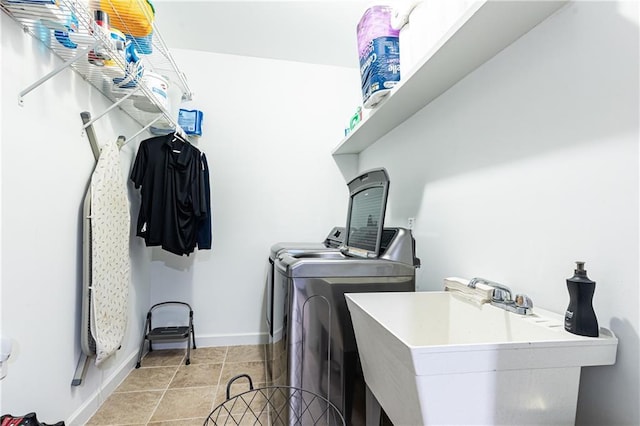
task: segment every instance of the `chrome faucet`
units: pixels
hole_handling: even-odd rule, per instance
[[[476,288],[476,284],[485,284],[493,288],[491,304],[511,312],[512,312],[522,315],[530,314],[533,307],[533,301],[525,294],[516,294],[515,300],[512,300],[512,292],[510,288],[505,285],[482,278],[476,277],[470,280],[468,284],[469,288]]]

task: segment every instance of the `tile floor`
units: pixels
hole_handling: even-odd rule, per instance
[[[191,350],[191,363],[188,367],[184,364],[186,353],[185,349],[160,350],[149,353],[143,358],[140,369],[134,369],[112,394],[106,400],[90,420],[88,425],[129,425],[142,426],[163,425],[202,426],[209,413],[219,404],[225,400],[226,385],[229,379],[235,375],[245,373],[250,375],[256,388],[265,385],[265,345],[199,348]],[[238,393],[249,389],[243,381],[237,384]]]

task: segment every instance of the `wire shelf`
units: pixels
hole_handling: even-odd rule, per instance
[[[63,69],[70,67],[105,96],[142,126],[146,126],[153,120],[160,120],[175,126],[177,120],[156,97],[151,89],[140,81],[140,76],[135,76],[133,88],[117,88],[112,79],[125,76],[127,65],[121,43],[113,39],[109,31],[102,28],[96,20],[95,10],[110,11],[111,28],[115,28],[125,34],[130,43],[134,43],[138,48],[145,73],[149,71],[166,77],[172,85],[176,85],[182,93],[182,100],[191,100],[192,94],[185,76],[178,68],[153,20],[153,8],[147,0],[82,0],[32,1],[0,0],[1,9],[21,25],[25,31],[41,42],[65,63],[57,69],[21,92],[20,99]],[[142,31],[150,31],[150,37],[135,37]],[[126,11],[122,12],[124,3],[128,4]],[[96,55],[107,60],[95,60]]]

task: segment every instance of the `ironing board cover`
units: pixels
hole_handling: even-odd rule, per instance
[[[115,352],[120,345],[125,333],[128,309],[128,296],[130,277],[129,243],[130,227],[130,210],[124,180],[120,166],[119,152],[116,143],[108,143],[103,146],[91,180],[91,233],[92,297],[90,321],[91,332],[96,343],[96,366],[101,363]]]

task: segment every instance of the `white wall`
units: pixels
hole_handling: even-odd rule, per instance
[[[91,362],[82,386],[70,387],[80,354],[81,278],[81,205],[95,162],[88,140],[81,132],[80,112],[86,110],[96,115],[109,105],[106,99],[71,70],[67,69],[26,96],[24,108],[17,105],[18,93],[49,71],[60,62],[2,12],[1,16],[2,68],[2,228],[1,315],[0,334],[13,340],[14,350],[9,362],[7,377],[0,382],[1,394],[0,413],[24,414],[34,410],[41,421],[49,423],[74,418],[73,424],[83,424],[83,415],[91,413],[125,374],[132,368],[141,337],[143,320],[149,301],[148,268],[150,256],[136,239],[131,243],[132,277],[128,330],[121,349],[99,369]],[[116,110],[96,123],[95,128],[101,142],[115,139],[119,134],[132,135],[139,127],[120,111]],[[135,151],[135,143],[121,150],[123,175],[127,176]],[[131,208],[138,207],[134,197]]]
[[[265,340],[264,275],[270,245],[280,241],[322,241],[332,227],[346,223],[348,193],[344,179],[331,157],[331,151],[343,136],[343,128],[359,103],[359,77],[355,69],[182,50],[174,50],[173,55],[186,74],[195,93],[194,101],[184,107],[204,110],[203,136],[196,144],[206,153],[210,167],[213,217],[213,249],[182,258],[158,249],[152,249],[151,286],[153,303],[175,299],[193,304],[196,342],[203,346],[252,343]]]
[[[94,162],[86,138],[80,135],[80,110],[100,111],[109,104],[68,69],[28,96],[24,108],[17,107],[17,93],[58,63],[2,13],[2,271],[1,334],[13,337],[16,348],[9,366],[9,375],[1,383],[1,412],[38,412],[42,422],[73,418],[77,424],[133,364],[145,312],[152,303],[176,298],[194,305],[197,340],[201,346],[257,342],[264,337],[264,268],[270,245],[278,241],[320,241],[332,226],[345,223],[347,188],[329,153],[342,137],[342,129],[359,101],[357,71],[346,69],[181,50],[173,53],[197,94],[191,106],[205,111],[204,133],[198,145],[207,154],[212,172],[213,250],[181,258],[156,249],[145,249],[139,238],[132,237],[132,298],[129,331],[122,350],[102,368],[90,367],[83,387],[69,387],[79,354],[80,207]],[[418,277],[421,290],[439,289],[446,275],[483,276],[507,283],[516,290],[529,293],[536,304],[562,313],[568,301],[564,279],[572,274],[573,260],[586,260],[590,277],[598,282],[594,303],[601,325],[612,329],[621,338],[616,366],[584,369],[577,423],[590,424],[639,424],[638,406],[638,189],[638,6],[630,2],[635,21],[620,13],[620,3],[571,3],[361,155],[360,169],[387,166],[392,182],[387,222],[401,224],[415,216],[418,254],[424,263]],[[116,110],[95,125],[101,138],[133,133],[137,126]],[[123,172],[126,176],[138,143],[122,150]],[[133,224],[137,215],[138,193],[131,190]]]
[[[445,276],[483,277],[510,285],[514,291],[528,293],[537,305],[562,314],[569,302],[565,279],[573,275],[574,260],[585,260],[589,276],[597,282],[594,303],[600,325],[612,329],[620,339],[616,366],[583,368],[577,418],[577,424],[639,424],[639,243],[639,171],[638,2],[575,2],[567,6],[488,62],[360,155],[360,170],[381,166],[387,167],[392,183],[387,219],[405,224],[408,217],[416,217],[415,233],[417,250],[422,262],[417,285],[422,290],[440,290]]]
[[[213,213],[213,249],[182,258],[157,249],[148,248],[131,232],[132,279],[129,329],[121,350],[100,368],[91,365],[81,387],[70,387],[80,353],[81,203],[95,163],[86,137],[81,135],[80,111],[88,110],[96,114],[110,104],[72,71],[66,70],[27,96],[24,107],[17,107],[17,93],[60,63],[2,13],[2,319],[0,333],[13,339],[14,351],[9,364],[9,374],[0,384],[0,412],[18,414],[36,410],[41,421],[66,420],[69,425],[83,424],[134,365],[146,312],[154,302],[176,299],[191,302],[195,311],[196,336],[199,346],[264,342],[264,270],[270,246],[279,241],[321,241],[333,226],[345,224],[348,192],[341,174],[330,154],[359,102],[357,71],[351,69],[178,50],[174,54],[197,96],[190,106],[205,111],[204,135],[197,144],[207,155],[211,169]],[[117,109],[95,124],[97,135],[104,140],[135,133],[139,127]],[[121,151],[123,175],[127,177],[140,140],[135,140]],[[128,183],[134,225],[139,207],[139,192]]]

